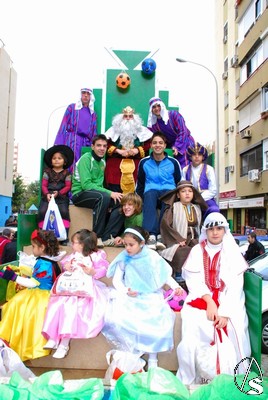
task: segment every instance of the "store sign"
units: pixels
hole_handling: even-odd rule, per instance
[[[230,200],[229,203],[229,208],[239,208],[258,207],[264,207],[264,197],[259,197],[261,198],[253,198],[237,200]]]

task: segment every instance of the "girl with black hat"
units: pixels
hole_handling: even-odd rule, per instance
[[[55,145],[47,150],[44,155],[44,162],[46,166],[44,170],[41,184],[42,188],[42,196],[38,212],[38,225],[40,229],[42,229],[46,212],[48,207],[49,202],[51,198],[54,194],[55,201],[58,206],[60,213],[61,214],[68,238],[68,231],[70,226],[69,203],[69,197],[68,195],[71,189],[71,175],[68,169],[73,164],[74,155],[72,150],[70,147],[63,145]],[[68,240],[66,240],[61,242],[62,245],[67,245]]]

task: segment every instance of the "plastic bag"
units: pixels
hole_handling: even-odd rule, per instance
[[[66,400],[102,400],[104,392],[104,387],[101,379],[95,378],[84,379],[64,381],[60,371],[50,371],[34,379],[32,383],[23,380],[18,373],[14,372],[8,384],[0,385],[0,400],[14,399],[41,400],[49,399],[50,400],[57,400],[61,399]]]
[[[63,241],[67,239],[66,229],[65,229],[64,225],[58,206],[55,201],[53,194],[48,204],[48,207],[44,218],[43,229],[46,230],[52,230],[59,241]]]
[[[34,266],[36,262],[36,258],[33,254],[29,255],[26,253],[22,251],[20,251],[18,252],[19,260],[19,266],[25,266],[29,267],[33,269]]]
[[[17,353],[5,344],[3,340],[0,339],[0,376],[3,377],[11,377],[14,371],[15,371],[19,372],[21,376],[25,379],[34,378],[35,376],[30,369],[27,368],[22,361]]]
[[[77,269],[71,272],[67,271],[60,274],[55,281],[51,290],[52,295],[62,295],[66,296],[70,295],[74,295],[82,297],[94,297],[93,280],[92,276],[85,273],[81,269]]]
[[[113,400],[135,400],[139,399],[168,400],[185,400],[189,399],[189,392],[185,385],[170,371],[160,368],[152,368],[147,372],[139,374],[125,374],[117,380],[113,394]]]
[[[219,337],[219,330],[215,328],[215,339],[213,343],[209,344],[205,344],[198,347],[196,353],[196,364],[197,376],[203,379],[207,380],[211,380],[217,375],[221,374],[225,374],[234,375],[234,370],[236,366],[237,362],[237,358],[235,348],[233,344],[229,338],[226,334],[221,328]]]
[[[106,355],[107,362],[109,366],[107,370],[105,375],[105,379],[113,379],[117,380],[121,375],[125,373],[129,373],[134,374],[140,372],[144,372],[144,367],[146,363],[141,357],[141,353],[134,354],[130,352],[117,350],[110,350]]]

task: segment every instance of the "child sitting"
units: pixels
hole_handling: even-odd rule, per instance
[[[236,360],[233,360],[232,373],[240,361],[249,357],[251,353],[248,329],[248,320],[245,307],[245,297],[243,289],[244,280],[243,276],[247,266],[230,231],[228,223],[221,213],[212,213],[207,216],[202,227],[199,242],[191,251],[183,267],[182,275],[186,282],[189,292],[181,311],[182,321],[182,339],[178,346],[177,351],[179,366],[177,376],[186,386],[195,383],[202,383],[202,377],[197,371],[197,361],[196,354],[198,349],[205,344],[209,345],[214,341],[215,329],[226,332],[236,351]],[[237,372],[244,375],[247,371],[240,365]],[[212,368],[216,369],[215,358],[213,362]],[[219,357],[230,356],[219,353]],[[209,364],[206,369],[211,369]],[[221,358],[218,363],[221,365]]]
[[[102,328],[104,323],[104,315],[107,303],[106,285],[99,280],[106,276],[107,268],[109,264],[106,258],[106,253],[102,250],[98,250],[97,245],[97,237],[95,233],[85,229],[81,229],[72,236],[72,243],[73,253],[65,257],[61,263],[63,270],[71,272],[78,270],[80,273],[81,280],[85,280],[85,284],[89,291],[88,293],[78,295],[70,293],[66,295],[57,292],[57,287],[53,286],[42,331],[43,335],[48,341],[44,347],[47,349],[57,349],[53,356],[55,358],[64,358],[68,352],[70,339],[85,338],[92,338],[98,335]]]
[[[33,269],[32,279],[21,277],[11,270],[7,270],[1,273],[1,277],[7,280],[11,280],[29,289],[19,291],[3,306],[2,313],[2,319],[0,323],[0,337],[7,342],[12,349],[18,353],[22,361],[37,358],[48,355],[50,351],[42,349],[46,342],[41,333],[45,314],[50,294],[50,290],[57,276],[60,272],[59,266],[55,260],[59,254],[59,242],[52,231],[39,231],[35,230],[31,235],[31,239],[33,254],[37,259]]]
[[[38,225],[40,229],[42,229],[46,212],[52,196],[54,194],[55,201],[59,208],[60,213],[62,217],[64,225],[66,229],[67,238],[70,224],[69,205],[69,193],[71,189],[71,175],[68,169],[72,164],[74,156],[73,151],[68,146],[62,145],[55,145],[47,150],[44,155],[44,161],[47,166],[44,170],[42,181],[42,196],[38,212]],[[62,245],[67,245],[68,239],[61,242]]]
[[[135,193],[129,193],[125,195],[124,195],[121,201],[121,211],[124,215],[125,216],[124,223],[124,228],[127,229],[128,227],[135,226],[142,226],[142,222],[143,218],[142,213],[142,200],[140,196]],[[114,239],[114,245],[117,246],[123,246],[123,238],[119,236]]]
[[[206,202],[208,206],[207,210],[204,214],[204,218],[211,212],[220,212],[219,208],[215,200],[217,193],[217,189],[215,173],[214,168],[203,162],[208,158],[208,153],[206,148],[197,142],[187,148],[187,158],[191,161],[190,164],[184,167],[182,173],[182,179],[184,179],[192,182],[194,186],[201,194],[203,198]]]
[[[126,229],[123,236],[125,249],[115,258],[108,268],[107,277],[113,277],[113,285],[115,289],[111,295],[105,318],[105,325],[102,332],[106,337],[117,349],[132,352],[149,353],[148,368],[157,366],[157,352],[170,351],[173,347],[173,331],[175,315],[165,300],[162,287],[167,284],[176,294],[180,294],[184,291],[171,276],[172,272],[171,268],[166,261],[153,250],[149,249],[145,244],[149,237],[149,233],[142,228],[136,226]]]

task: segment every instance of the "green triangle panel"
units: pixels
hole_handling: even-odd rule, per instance
[[[116,55],[123,63],[129,70],[134,69],[145,57],[151,53],[152,52],[142,51],[133,51],[117,50],[113,50],[113,51]]]

